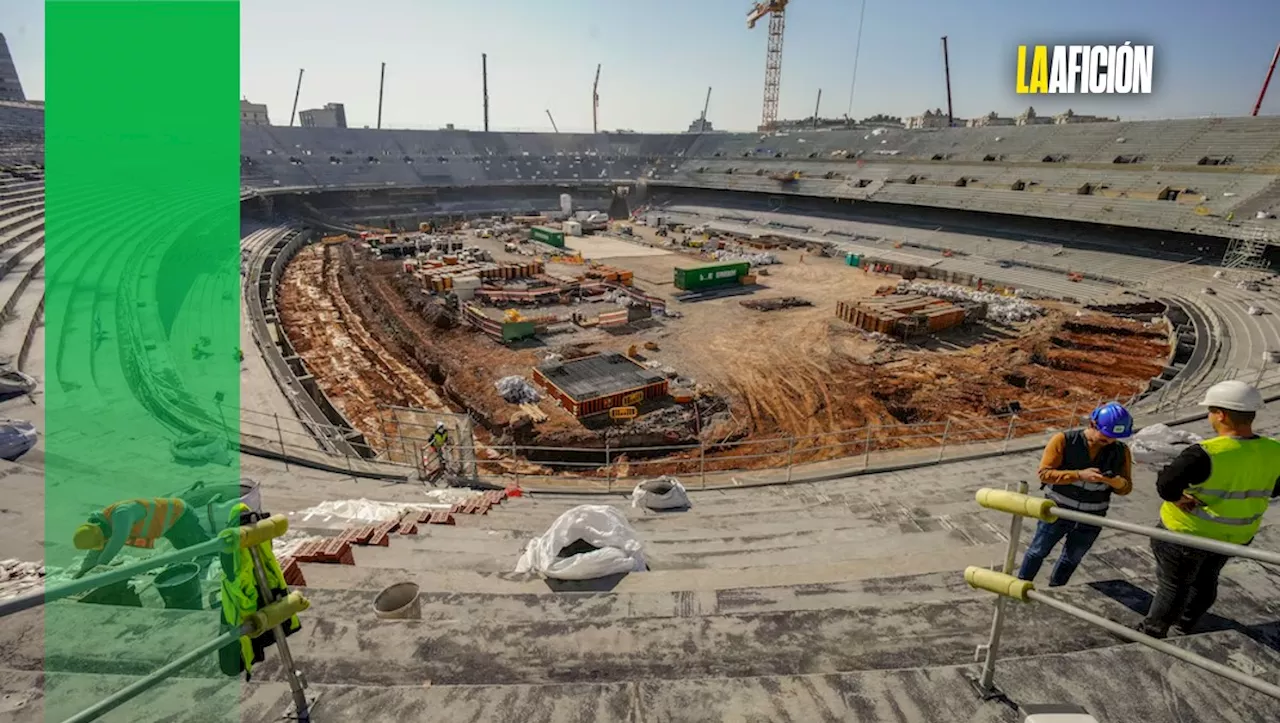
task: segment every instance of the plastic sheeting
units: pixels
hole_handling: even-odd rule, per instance
[[[582,505],[568,510],[555,520],[545,533],[529,542],[515,567],[517,573],[533,572],[549,578],[565,580],[588,580],[615,574],[644,571],[646,567],[641,543],[625,517],[615,508],[602,505]],[[561,558],[562,550],[581,541],[595,549]]]
[[[676,478],[665,475],[658,478],[642,482],[633,489],[632,496],[632,506],[655,510],[687,509],[691,505],[685,488]]]
[[[455,504],[464,503],[483,494],[469,489],[451,489],[430,489],[423,494],[428,500],[424,503],[409,503],[389,502],[365,499],[330,500],[322,502],[313,507],[291,513],[289,517],[298,516],[303,523],[314,519],[321,521],[353,521],[370,523],[391,521],[410,511],[419,511],[449,509]]]
[[[1203,438],[1191,432],[1173,429],[1164,424],[1154,424],[1141,429],[1132,436],[1128,443],[1134,462],[1163,466],[1169,463],[1188,446],[1202,442]]]
[[[502,377],[494,385],[503,399],[512,404],[535,403],[542,399],[541,393],[522,377],[517,375]]]

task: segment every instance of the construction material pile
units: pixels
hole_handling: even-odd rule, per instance
[[[803,307],[812,306],[812,302],[798,297],[780,297],[782,298],[744,300],[739,302],[744,307],[755,310],[764,312],[796,307]]]
[[[935,282],[934,281],[903,281],[898,284],[898,292],[922,294],[955,301],[968,301],[987,304],[987,318],[1005,324],[1027,321],[1045,314],[1044,309],[1017,296],[1013,297],[969,289],[965,287]]]
[[[669,510],[686,509],[691,506],[685,487],[676,478],[668,475],[664,475],[655,479],[642,482],[635,487],[631,496],[633,509],[641,507],[652,510]]]
[[[494,384],[503,399],[510,403],[515,404],[535,403],[541,400],[542,396],[540,392],[521,376],[514,375],[501,378]]]
[[[618,574],[647,570],[641,542],[625,517],[615,508],[604,505],[581,505],[564,512],[544,534],[531,540],[527,545],[515,567],[517,573],[535,573],[545,577],[564,580],[587,580]]]
[[[779,264],[780,262],[775,254],[764,252],[749,252],[737,250],[722,249],[715,252],[715,257],[717,261],[726,262],[747,262],[753,267]]]

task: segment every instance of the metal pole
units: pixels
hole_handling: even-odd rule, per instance
[[[991,630],[987,645],[978,647],[981,653],[985,647],[985,658],[981,675],[977,683],[978,691],[985,701],[999,696],[1001,692],[993,687],[994,668],[998,654],[1006,602],[1006,596],[1001,595],[996,597]],[[1002,570],[1003,574],[1012,574],[1020,539],[1022,520],[1020,515],[1014,515],[1010,527],[1009,541]],[[1027,481],[1019,481],[1017,487],[1019,493],[1026,494],[1028,487]]]
[[[300,69],[299,72],[298,77],[290,120],[289,127],[293,126],[296,115],[304,69]]]
[[[947,41],[947,36],[941,36],[944,58],[944,68],[948,108],[948,127],[954,127],[954,122],[950,78],[949,71],[949,57]]]
[[[275,424],[277,430],[278,440],[281,448],[282,456],[286,471],[289,471],[288,455],[284,443],[280,421],[278,413],[273,413]]]
[[[382,121],[382,112],[384,92],[385,76],[385,69],[386,63],[382,62],[381,64],[379,90],[377,114],[377,129],[381,129]]]
[[[952,420],[948,417],[946,423],[937,461],[941,462],[944,457],[947,440]]]
[[[1270,65],[1259,95],[1250,116],[1257,116],[1271,80],[1278,61],[1280,61],[1280,44],[1278,44],[1274,55]]]
[[[1011,440],[1013,436],[1017,414],[1011,415],[1005,439],[1002,448],[1001,452],[1007,452]]]
[[[487,54],[482,53],[482,83],[483,101],[484,131],[489,133],[489,100],[487,82]]]
[[[1056,517],[1137,534],[1171,543],[1224,555],[1249,559],[1266,564],[1280,566],[1280,553],[1218,541],[1213,539],[1182,534],[1159,528],[1149,527],[1119,520],[1066,509],[1055,506],[1050,511]]]
[[[796,441],[794,437],[791,437],[789,443],[787,469],[787,481],[789,484],[792,480],[793,467],[794,451]]]
[[[141,694],[172,677],[179,671],[203,657],[237,641],[242,636],[252,632],[252,625],[246,623],[236,630],[230,630],[172,661],[130,685],[65,720],[64,723],[86,723],[95,720]]]
[[[1189,664],[1220,676],[1273,698],[1280,699],[1280,687],[1246,674],[1234,668],[1221,664],[1133,630],[1128,627],[1053,598],[1035,589],[1027,592],[1028,599],[1048,606],[1099,627],[1114,635],[1153,649]]]
[[[292,694],[299,723],[309,723],[309,706],[306,696],[305,685],[295,665],[281,624],[271,629],[272,634],[281,659],[281,667],[285,671]],[[254,545],[248,548],[254,569],[254,573],[260,594],[268,605],[276,601],[275,596],[267,579],[259,551]]]
[[[705,459],[706,445],[705,441],[700,440],[700,445],[699,472],[701,481],[701,485],[704,490],[706,488],[705,465]]]

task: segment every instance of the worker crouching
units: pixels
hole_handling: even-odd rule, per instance
[[[153,548],[157,539],[166,538],[176,549],[184,549],[207,541],[211,539],[201,526],[196,516],[181,499],[173,498],[131,499],[118,502],[90,515],[87,522],[76,529],[73,538],[74,548],[88,551],[81,567],[72,577],[78,579],[96,567],[108,565],[125,546],[147,549]]]
[[[1043,453],[1038,474],[1046,497],[1062,508],[1100,516],[1106,516],[1112,494],[1127,495],[1132,491],[1132,458],[1126,445],[1120,441],[1133,433],[1131,416],[1123,406],[1114,402],[1100,406],[1092,412],[1089,427],[1056,434],[1049,441]],[[1044,560],[1058,542],[1065,539],[1063,550],[1050,575],[1049,586],[1054,587],[1066,584],[1101,532],[1098,526],[1062,519],[1051,522],[1039,522],[1034,536],[1024,556],[1018,578],[1033,581]]]

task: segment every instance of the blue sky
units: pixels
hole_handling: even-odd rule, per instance
[[[375,123],[379,63],[388,63],[384,126],[433,128],[450,122],[465,127],[481,127],[480,53],[488,52],[491,126],[496,129],[550,130],[544,110],[550,109],[562,131],[591,129],[590,86],[597,62],[602,64],[600,124],[603,129],[680,130],[699,114],[708,85],[714,87],[708,117],[717,128],[750,129],[760,121],[766,34],[765,23],[748,32],[744,22],[750,2],[740,0],[242,0],[242,94],[268,104],[274,123],[287,124],[298,68],[306,68],[300,109],[343,101],[351,126]],[[1043,114],[1064,110],[1139,118],[1248,114],[1280,36],[1280,0],[1077,0],[1065,3],[1030,0],[867,0],[853,113],[857,118],[879,112],[905,116],[946,104],[939,37],[949,35],[954,103],[957,116],[970,117],[994,110],[1010,115],[1032,104]],[[817,90],[823,89],[822,116],[838,116],[848,110],[860,0],[793,0],[787,14],[780,115],[792,119],[811,115]],[[1155,44],[1155,93],[1145,97],[1020,97],[1013,93],[1017,44],[1121,42],[1125,40]],[[38,0],[3,0],[0,32],[6,33],[29,96],[43,98],[43,3]],[[1280,78],[1274,80],[1262,113],[1280,114]]]

